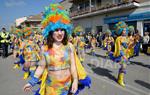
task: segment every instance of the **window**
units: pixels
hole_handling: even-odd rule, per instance
[[[85,2],[85,7],[89,7],[89,2]]]
[[[144,23],[144,27],[142,28],[144,28],[144,32],[149,32],[149,36],[150,34],[150,23]]]
[[[101,4],[103,2],[100,0],[96,0],[97,4]]]
[[[82,10],[84,7],[84,3],[80,3],[78,7],[78,9]]]
[[[96,26],[96,29],[98,33],[101,32],[102,32],[102,26]]]
[[[90,27],[86,28],[85,27],[85,31],[86,33],[91,32],[92,28]]]
[[[102,1],[100,0],[96,0],[96,4],[97,6],[101,6],[102,5]]]

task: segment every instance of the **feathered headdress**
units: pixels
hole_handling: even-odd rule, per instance
[[[111,35],[112,34],[110,29],[107,29],[105,32],[106,35]]]
[[[21,37],[22,35],[22,30],[17,28],[15,28],[14,32],[13,30],[13,35],[14,33],[17,37]]]
[[[47,37],[49,33],[50,32],[54,31],[59,28],[67,30],[66,31],[68,35],[69,33],[69,36],[72,32],[72,27],[71,22],[69,17],[69,13],[63,9],[63,7],[59,4],[50,4],[50,6],[46,7],[45,6],[45,10],[43,14],[42,26],[44,29],[43,33],[44,37]]]
[[[128,28],[127,24],[123,21],[121,21],[116,24],[115,25],[115,32],[117,35],[121,35],[122,32],[125,27],[126,29],[126,34],[128,34]]]
[[[30,36],[32,33],[33,35],[32,30],[30,27],[25,27],[23,30],[24,37],[26,38]]]
[[[129,33],[133,34],[135,31],[135,30],[134,26],[129,26],[128,29],[129,29]]]
[[[83,33],[83,27],[81,26],[77,26],[76,28],[75,26],[73,33],[79,36],[81,33],[82,31]]]

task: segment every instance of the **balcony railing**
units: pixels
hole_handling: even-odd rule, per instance
[[[134,1],[135,2],[140,2],[140,0],[121,0],[124,2]],[[79,0],[69,0],[69,2],[77,1]]]
[[[100,5],[96,5],[92,7],[91,6],[91,10],[90,7],[88,7],[78,10],[70,12],[70,16],[73,17],[83,15],[85,14],[94,12],[102,10],[109,9],[116,7],[120,7],[124,5],[128,5],[134,3],[139,3],[140,0],[122,0],[124,1],[119,3],[113,4],[110,3],[109,5],[109,3],[105,5],[101,5],[100,7]]]

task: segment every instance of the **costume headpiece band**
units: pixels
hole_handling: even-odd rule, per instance
[[[124,28],[126,28],[126,34],[128,34],[128,29],[127,24],[123,21],[121,21],[116,24],[115,25],[115,30],[117,31],[115,31],[117,35],[121,35]]]
[[[44,29],[43,33],[44,37],[47,37],[49,33],[49,32],[53,32],[57,29],[59,28],[64,29],[66,30],[67,34],[71,35],[69,34],[73,33],[71,32],[72,30],[72,26],[70,22],[69,13],[63,9],[63,7],[59,4],[50,4],[50,6],[46,7],[45,8],[45,12],[44,10],[43,16],[42,25]]]

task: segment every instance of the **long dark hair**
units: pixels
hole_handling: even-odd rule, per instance
[[[49,49],[51,49],[53,46],[54,40],[53,35],[54,31],[50,31],[47,38],[47,44]],[[64,37],[62,41],[63,45],[67,45],[68,43],[68,36],[66,30],[65,31]]]

